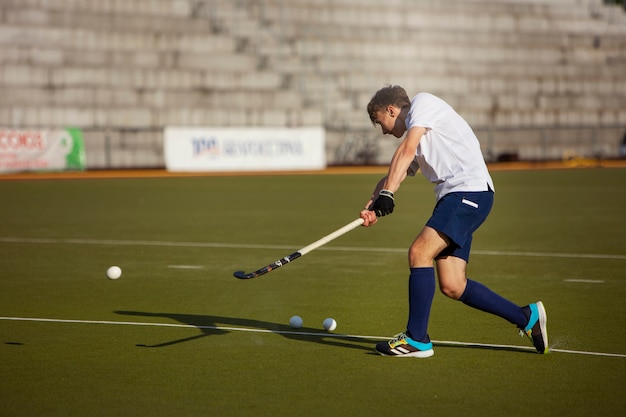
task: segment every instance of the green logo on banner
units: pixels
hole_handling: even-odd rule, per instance
[[[66,128],[66,130],[70,135],[72,142],[70,152],[66,156],[66,169],[71,170],[85,170],[86,160],[82,130],[74,128]],[[63,146],[67,148],[71,144],[63,143]],[[70,138],[64,138],[63,141],[66,141]]]

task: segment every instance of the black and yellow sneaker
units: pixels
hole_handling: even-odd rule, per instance
[[[429,339],[426,343],[416,341],[407,336],[405,333],[400,333],[390,340],[386,342],[381,342],[376,345],[376,351],[384,356],[405,357],[409,357],[424,358],[432,356],[434,353],[433,346]]]
[[[547,314],[542,302],[539,301],[524,307],[523,308],[525,314],[529,316],[529,321],[525,328],[520,330],[520,335],[526,335],[531,341],[539,353],[544,354],[548,353],[549,349],[547,329]]]

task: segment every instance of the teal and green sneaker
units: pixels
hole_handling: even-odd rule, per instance
[[[544,354],[548,353],[549,349],[547,329],[547,314],[542,302],[539,301],[524,307],[523,308],[524,312],[529,316],[529,321],[525,328],[520,330],[520,335],[526,335],[531,341],[539,353]]]
[[[426,358],[432,356],[434,353],[433,346],[429,339],[426,343],[416,341],[407,336],[405,333],[398,334],[392,339],[386,342],[381,342],[376,345],[376,351],[383,356],[406,357]]]

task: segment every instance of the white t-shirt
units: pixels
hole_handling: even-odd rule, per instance
[[[449,192],[470,191],[487,191],[489,187],[495,191],[492,178],[489,173],[481,151],[479,141],[469,125],[453,108],[440,98],[428,93],[419,93],[412,99],[410,109],[406,121],[407,130],[413,127],[426,127],[426,132],[421,139],[416,151],[416,156],[407,173],[412,176],[420,169],[423,175],[431,182],[435,184],[435,193],[437,201]]]

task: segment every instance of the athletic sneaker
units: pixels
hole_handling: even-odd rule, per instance
[[[547,328],[547,318],[546,311],[541,301],[537,302],[524,307],[523,308],[524,312],[529,316],[529,321],[527,325],[524,329],[520,329],[520,335],[523,336],[525,334],[531,341],[539,353],[545,354],[549,352]]]
[[[434,352],[432,344],[429,339],[427,343],[418,342],[410,338],[404,333],[398,334],[392,339],[387,342],[381,342],[376,345],[376,351],[384,356],[405,357],[411,357],[424,358],[432,356]]]

